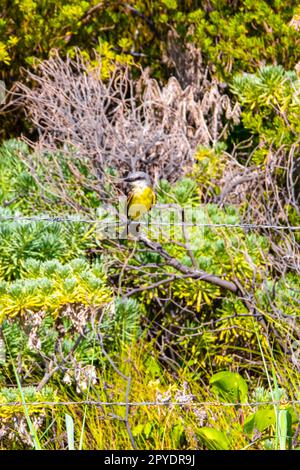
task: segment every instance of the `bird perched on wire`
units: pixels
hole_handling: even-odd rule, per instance
[[[137,235],[139,224],[138,220],[146,213],[148,212],[155,203],[156,199],[155,193],[152,187],[151,180],[148,174],[144,172],[138,171],[130,174],[123,180],[131,185],[131,190],[127,199],[127,226],[125,230],[125,234],[129,233]],[[123,231],[122,238],[124,233]]]

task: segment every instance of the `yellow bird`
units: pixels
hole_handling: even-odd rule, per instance
[[[144,214],[148,212],[155,203],[156,199],[155,193],[152,187],[150,178],[148,174],[143,172],[133,172],[128,175],[123,181],[130,183],[132,189],[127,199],[127,216],[128,220],[127,229],[132,225],[132,229],[134,226],[136,232],[139,224],[135,221],[138,221]],[[136,222],[133,225],[132,221]],[[132,230],[129,231],[132,233]]]

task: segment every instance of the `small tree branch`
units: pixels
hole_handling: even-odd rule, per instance
[[[194,279],[202,280],[209,283],[230,291],[234,293],[238,293],[239,289],[236,283],[232,281],[228,281],[217,276],[198,269],[192,269],[190,268],[171,256],[166,252],[160,243],[154,242],[150,240],[142,234],[139,234],[138,240],[142,242],[146,246],[152,250],[160,254],[165,260],[168,265],[173,267],[177,270],[186,275]]]

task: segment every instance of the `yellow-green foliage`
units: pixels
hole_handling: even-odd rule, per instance
[[[200,190],[203,196],[210,195],[218,195],[220,191],[219,181],[223,174],[223,172],[226,167],[226,159],[222,152],[222,146],[219,146],[219,148],[214,149],[206,147],[202,147],[198,148],[195,154],[195,163],[192,175],[199,185]]]
[[[287,69],[293,68],[298,61],[299,53],[299,33],[295,25],[298,10],[294,9],[297,2],[274,0],[269,1],[261,0],[248,0],[241,2],[229,2],[225,0],[213,0],[208,3],[204,1],[200,3],[199,7],[188,13],[186,19],[192,27],[190,37],[194,44],[200,48],[205,59],[212,62],[214,68],[220,76],[227,79],[234,73],[242,71],[253,72],[255,68],[263,64],[276,63],[284,64]],[[290,23],[295,13],[294,25]]]
[[[240,217],[235,209],[229,207],[223,210],[214,205],[199,206],[195,205],[191,209],[189,223],[196,226],[187,226],[183,232],[179,219],[171,227],[162,225],[159,231],[157,223],[167,221],[168,213],[164,216],[163,212],[156,218],[155,209],[151,215],[151,226],[149,231],[154,239],[159,238],[170,255],[174,257],[190,268],[199,269],[229,279],[237,278],[243,281],[244,285],[251,286],[254,278],[258,283],[262,279],[265,268],[268,263],[267,258],[268,242],[266,238],[252,233],[246,234],[242,228],[237,227],[227,228],[222,225],[235,225],[240,224]],[[182,277],[174,268],[166,266],[162,269],[157,269],[155,276],[152,268],[148,275],[141,273],[138,278],[126,278],[134,286],[142,285],[146,287],[171,274],[175,275],[173,282],[146,290],[141,294],[146,303],[158,295],[165,297],[171,295],[176,299],[184,299],[186,306],[193,306],[199,313],[202,305],[212,306],[212,301],[220,296],[220,288],[205,282]],[[138,255],[128,262],[136,265],[140,260],[151,262],[151,255]],[[181,245],[187,242],[190,248],[188,251]],[[170,192],[170,198],[176,192],[177,188]]]
[[[107,9],[98,2],[77,0],[59,1],[48,0],[42,3],[32,0],[14,0],[2,2],[4,14],[1,19],[0,26],[0,62],[6,66],[2,71],[1,78],[5,79],[18,76],[20,65],[32,66],[37,59],[43,59],[47,57],[51,50],[55,48],[59,49],[64,53],[74,51],[74,47],[81,46],[87,57],[94,47],[103,57],[103,68],[108,71],[112,66],[113,59],[131,63],[131,56],[123,54],[121,47],[118,54],[106,41],[102,31],[113,29],[117,18],[113,13],[114,7]],[[94,14],[88,14],[97,5],[101,7],[96,9]]]
[[[9,418],[15,417],[24,413],[24,406],[22,403],[22,396],[20,391],[18,388],[8,387],[2,387],[0,393],[0,415],[2,424],[5,426],[6,422]],[[57,393],[50,387],[45,387],[40,391],[36,391],[35,387],[31,386],[22,388],[23,398],[26,402],[29,415],[42,413],[45,411],[45,407],[41,402],[54,402],[58,401]],[[17,403],[13,406],[11,404],[13,403]],[[30,405],[31,402],[35,404]]]
[[[129,1],[125,4],[114,2],[108,4],[82,0],[69,0],[65,1],[49,0],[42,2],[31,0],[3,0],[2,5],[3,14],[0,23],[0,62],[4,65],[0,79],[19,76],[19,66],[33,64],[36,58],[45,59],[52,48],[58,48],[62,53],[74,50],[74,47],[81,47],[88,55],[93,48],[99,48],[109,69],[111,59],[133,62],[131,58],[150,66],[161,75],[165,74],[160,61],[166,50],[166,41],[162,41],[173,27],[184,41],[191,40],[201,49],[205,61],[213,64],[222,77],[238,70],[251,71],[263,62],[282,63],[288,68],[292,68],[298,60],[299,50],[297,26],[297,10],[293,1],[283,2],[276,0],[270,2],[251,0],[244,2],[229,3],[223,0],[202,1],[195,4],[190,1],[182,3],[175,0]]]
[[[110,301],[112,297],[112,292],[106,284],[106,278],[101,265],[97,264],[90,267],[88,262],[83,259],[76,259],[67,264],[61,264],[58,260],[48,261],[44,263],[33,260],[28,260],[24,267],[24,272],[22,278],[12,283],[2,281],[0,286],[1,292],[0,298],[1,314],[2,319],[6,316],[12,317],[20,314],[37,312],[40,310],[49,311],[56,315],[62,307],[70,303],[80,303],[84,305],[90,305],[99,306]]]
[[[254,74],[240,74],[234,77],[232,85],[232,90],[237,96],[242,107],[242,118],[244,126],[260,139],[260,147],[254,154],[253,159],[254,163],[262,163],[268,155],[268,150],[270,145],[274,145],[278,148],[284,144],[289,146],[296,142],[296,136],[300,130],[299,96],[300,86],[300,81],[298,75],[293,71],[285,71],[282,66],[268,66],[262,68]]]
[[[200,369],[193,373],[188,367],[180,370],[177,378],[163,366],[156,355],[153,342],[139,342],[129,347],[124,347],[115,364],[125,376],[131,376],[130,403],[138,403],[129,407],[128,425],[134,439],[137,449],[180,449],[184,450],[199,449],[257,449],[276,448],[276,418],[274,407],[268,407],[267,403],[274,397],[279,401],[278,409],[287,410],[291,416],[291,425],[290,432],[295,433],[299,406],[293,408],[287,404],[286,378],[283,358],[279,359],[277,366],[278,376],[282,376],[280,387],[276,389],[272,380],[272,389],[261,387],[254,375],[249,378],[246,372],[233,373],[226,369],[220,374],[209,374],[208,386],[204,386],[199,377]],[[61,406],[55,405],[43,405],[43,413],[47,418],[38,431],[43,449],[61,449],[65,444],[65,412],[74,419],[74,432],[75,448],[78,449],[81,436],[83,437],[83,449],[131,449],[132,445],[124,419],[126,415],[126,407],[118,404],[97,406],[89,405],[87,411],[84,404],[70,404]],[[125,401],[127,382],[111,365],[107,364],[104,359],[97,369],[97,382],[90,388],[81,393],[80,398],[60,381],[51,393],[45,391],[39,395],[32,391],[28,401],[37,400],[56,402],[71,402],[81,400],[99,401],[116,403]],[[4,392],[6,402],[12,399],[20,400],[18,391]],[[260,439],[253,439],[255,430],[253,424],[260,430]],[[14,415],[10,413],[7,417],[20,416],[23,410],[19,409]],[[242,407],[233,404],[240,402],[251,404]],[[1,446],[5,449],[5,440],[1,440]],[[4,424],[10,425],[8,418]],[[146,403],[158,403],[153,406]],[[261,405],[251,405],[257,402]]]
[[[47,154],[47,166],[39,165],[36,169],[36,175],[38,179],[34,177],[32,172],[27,164],[30,157],[30,148],[20,139],[10,139],[2,143],[0,147],[0,204],[5,207],[9,205],[9,209],[15,211],[20,210],[23,215],[32,215],[38,205],[39,213],[51,211],[52,215],[54,207],[56,215],[60,213],[66,214],[69,209],[66,201],[56,196],[53,190],[57,180],[54,174],[50,185],[46,184],[45,177],[48,165],[56,165],[55,162],[59,161],[64,178],[68,185],[68,190],[73,199],[81,206],[98,207],[100,203],[99,196],[97,193],[89,188],[80,187],[76,181],[74,181],[74,176],[66,164],[61,152],[51,153]],[[87,171],[84,163],[78,160],[74,162],[77,170],[83,174]]]
[[[263,64],[281,63],[287,69],[293,69],[299,58],[298,24],[297,19],[298,11],[294,1],[282,2],[278,0],[266,1],[248,0],[244,2],[227,2],[223,0],[192,2],[180,2],[176,0],[135,1],[102,3],[97,1],[73,0],[62,1],[52,0],[41,1],[27,0],[2,0],[2,13],[0,23],[0,80],[4,80],[9,87],[12,81],[20,78],[22,67],[33,68],[39,60],[47,59],[54,49],[58,49],[61,56],[74,55],[77,48],[80,48],[84,57],[92,60],[94,49],[102,57],[102,77],[108,77],[117,61],[134,67],[135,63],[151,67],[152,74],[157,78],[165,80],[175,70],[180,78],[189,73],[186,66],[190,61],[185,44],[190,43],[201,52],[204,69],[208,65],[212,73],[222,79],[231,77],[232,73],[243,71],[254,72],[255,68]],[[7,137],[19,130],[17,119],[23,117],[13,114],[6,114],[0,119],[3,127],[1,134]],[[187,77],[187,81],[192,83],[193,77]],[[23,121],[20,126],[27,128]]]

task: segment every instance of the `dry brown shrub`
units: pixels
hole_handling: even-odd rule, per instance
[[[28,72],[28,77],[34,85],[30,87],[23,83],[19,85],[27,115],[39,132],[38,142],[31,143],[39,157],[39,162],[49,166],[49,180],[55,172],[56,181],[59,176],[63,187],[64,182],[58,165],[48,163],[46,150],[52,152],[63,151],[65,159],[75,178],[81,184],[88,184],[100,192],[107,169],[115,169],[120,177],[133,170],[147,171],[156,180],[163,177],[171,181],[178,179],[194,163],[193,156],[198,145],[214,145],[226,132],[228,124],[238,120],[239,110],[237,106],[232,107],[230,99],[216,82],[208,80],[205,73],[197,85],[189,85],[183,88],[175,77],[171,77],[163,87],[149,75],[148,70],[140,70],[140,78],[133,80],[128,69],[117,65],[109,80],[102,80],[101,75],[101,62],[99,56],[97,66],[86,63],[79,52],[74,59],[68,58],[64,60],[56,53],[48,60],[41,63],[36,73]],[[77,168],[78,160],[88,168],[88,177],[84,178]],[[224,129],[225,117],[227,122]]]

